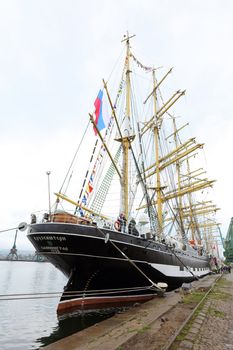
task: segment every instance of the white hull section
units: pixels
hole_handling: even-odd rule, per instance
[[[186,268],[184,266],[184,271],[180,270],[180,266],[169,265],[159,264],[150,264],[153,268],[157,270],[163,274],[168,277],[177,277],[182,278],[189,277],[193,277],[193,275],[199,277],[203,276],[209,273],[210,273],[210,269],[208,267],[204,268],[194,268],[190,267]]]

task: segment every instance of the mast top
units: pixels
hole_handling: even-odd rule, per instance
[[[122,42],[126,41],[129,42],[129,38],[130,39],[136,36],[137,35],[132,35],[130,36],[127,30],[127,34],[122,37],[124,38],[120,41]]]

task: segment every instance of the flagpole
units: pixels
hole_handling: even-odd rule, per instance
[[[51,172],[49,171],[47,171],[46,174],[48,178],[48,193],[49,207],[49,217],[51,221],[51,203],[50,188],[50,176]]]
[[[106,82],[105,82],[103,78],[104,87],[106,91],[107,95],[112,111],[113,115],[115,119],[118,131],[121,139],[122,139],[122,135],[118,121],[118,120],[116,116],[115,110],[110,97],[107,86]]]

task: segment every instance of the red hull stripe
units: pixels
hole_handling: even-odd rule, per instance
[[[155,294],[148,294],[144,295],[138,295],[132,296],[134,295],[126,296],[105,297],[85,298],[81,298],[64,301],[62,301],[58,304],[57,311],[59,313],[61,313],[71,309],[82,309],[99,308],[115,306],[122,306],[125,304],[127,304],[135,302],[144,302],[149,300],[155,297]]]

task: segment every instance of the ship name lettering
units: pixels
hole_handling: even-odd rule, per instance
[[[34,241],[45,241],[43,240],[50,241],[60,241],[58,242],[66,241],[66,237],[60,236],[37,236],[33,238],[36,240]]]
[[[56,252],[62,251],[68,252],[66,251],[68,251],[68,247],[51,246],[50,246],[41,246],[41,249],[43,250],[58,251]]]

